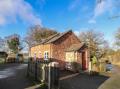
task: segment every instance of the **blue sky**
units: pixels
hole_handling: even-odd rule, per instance
[[[97,31],[103,32],[105,36],[105,39],[109,40],[109,42],[113,41],[114,34],[116,30],[120,27],[120,18],[110,19],[111,16],[119,15],[119,9],[120,0],[0,0],[0,36],[3,37],[15,33],[17,33],[21,35],[21,37],[24,37],[26,34],[27,30],[31,25],[38,24],[42,26],[42,27],[46,27],[54,29],[60,32],[63,32],[69,29],[73,29],[73,30],[76,34],[81,31],[84,31],[90,29],[94,29]]]

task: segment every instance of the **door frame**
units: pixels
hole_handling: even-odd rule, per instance
[[[87,55],[87,51],[86,50],[82,52],[82,70],[87,70],[88,68],[88,60]]]

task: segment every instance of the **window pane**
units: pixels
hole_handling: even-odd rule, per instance
[[[46,52],[44,54],[44,58],[47,59],[49,54],[50,53]]]

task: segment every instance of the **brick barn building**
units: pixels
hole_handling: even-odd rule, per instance
[[[72,31],[73,30],[69,30],[69,31],[63,33],[59,33],[49,37],[50,38],[45,39],[44,41],[37,45],[32,46],[30,49],[30,56],[32,57],[43,58],[46,60],[49,58],[54,59],[60,63],[60,68],[63,69],[68,65],[68,69],[69,67],[68,63],[76,63],[81,66],[79,67],[83,70],[87,70],[88,69],[89,59],[89,52],[85,44],[80,41],[77,37]]]

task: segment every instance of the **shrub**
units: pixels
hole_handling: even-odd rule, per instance
[[[47,84],[43,83],[40,85],[40,89],[48,89],[48,88]]]

